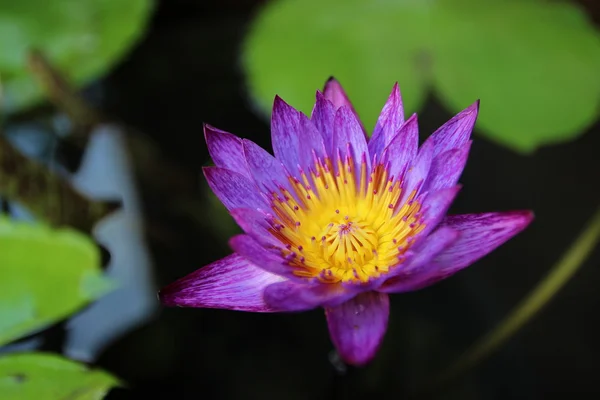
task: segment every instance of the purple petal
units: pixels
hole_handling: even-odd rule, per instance
[[[338,306],[346,301],[356,295],[356,291],[338,284],[320,284],[312,285],[288,281],[276,283],[267,287],[264,293],[265,302],[274,309],[282,311],[304,311],[316,308],[322,306]]]
[[[472,141],[468,141],[459,148],[455,148],[444,152],[438,155],[433,160],[432,165],[427,182],[422,190],[435,191],[456,185],[462,173],[467,161],[470,148]]]
[[[280,248],[282,245],[270,232],[275,228],[271,216],[261,211],[245,208],[240,208],[229,211],[234,219],[243,230],[257,242],[263,246],[267,246]]]
[[[379,348],[387,328],[389,313],[389,299],[387,293],[365,292],[338,306],[325,309],[331,338],[342,359],[349,364],[358,366],[363,365],[372,360]]]
[[[460,233],[453,229],[446,227],[442,227],[433,232],[419,247],[410,253],[415,253],[405,263],[398,266],[397,269],[391,272],[391,277],[380,287],[376,290],[386,293],[404,292],[413,290],[423,281],[429,278],[432,271],[428,267],[433,259],[446,248],[458,239]]]
[[[373,134],[369,142],[369,151],[371,156],[380,155],[392,140],[404,122],[404,113],[402,100],[398,84],[396,82],[384,106],[374,129]]]
[[[209,153],[215,165],[219,167],[232,170],[249,177],[248,169],[244,155],[242,141],[241,139],[230,133],[220,130],[205,123],[204,128],[204,133]]]
[[[434,146],[432,142],[425,142],[420,148],[414,162],[407,172],[404,183],[402,196],[399,204],[403,204],[415,189],[417,194],[423,191],[423,186],[428,177],[433,157]]]
[[[320,160],[324,160],[327,154],[325,150],[325,147],[322,135],[311,120],[303,114],[301,114],[300,122],[301,122],[301,136],[299,139],[299,146],[298,155],[300,162],[299,164],[302,168],[304,172],[308,174],[310,168],[315,167],[315,157]]]
[[[251,263],[267,271],[286,278],[301,282],[305,282],[305,280],[293,274],[293,268],[278,254],[276,249],[269,251],[249,235],[237,235],[230,239],[229,244],[232,249]]]
[[[325,98],[331,102],[334,106],[336,110],[343,106],[348,107],[356,116],[359,121],[361,121],[346,93],[341,84],[334,77],[330,77],[326,83],[324,87],[323,93]]]
[[[432,140],[435,145],[435,156],[454,148],[461,148],[468,142],[477,118],[479,107],[479,101],[476,102],[452,118],[430,136],[427,140]]]
[[[339,154],[343,157],[351,155],[355,163],[355,168],[356,176],[359,177],[360,165],[363,158],[370,162],[369,157],[362,157],[368,155],[367,143],[361,127],[360,123],[350,109],[346,107],[341,107],[337,110],[334,121],[333,156],[334,166]]]
[[[250,173],[260,190],[264,191],[269,194],[275,192],[279,192],[280,187],[286,188],[289,192],[289,174],[283,164],[265,150],[250,140],[243,139],[243,150]]]
[[[268,206],[265,199],[259,191],[256,185],[250,179],[239,173],[226,169],[218,167],[204,167],[203,171],[210,187],[215,194],[229,211],[236,208],[250,208],[255,209],[259,208],[266,209]]]
[[[311,119],[323,138],[326,154],[332,154],[333,138],[333,128],[335,113],[336,109],[332,102],[326,99],[324,95],[319,91],[317,91],[316,98],[316,102],[311,115]]]
[[[272,312],[277,311],[264,302],[263,297],[264,289],[274,283],[281,282],[284,278],[265,271],[249,263],[239,255],[233,254],[206,266],[172,283],[160,291],[159,296],[162,303],[167,306],[210,308],[217,308],[253,312]]]
[[[325,154],[323,139],[320,133],[311,121],[302,113],[298,111],[283,101],[280,97],[276,96],[274,103],[271,124],[272,144],[275,157],[283,163],[292,175],[296,175],[299,167],[306,171],[314,164],[313,155],[313,150],[317,156],[323,157]]]
[[[440,229],[452,229],[459,233],[458,239],[449,245],[443,250],[418,273],[402,282],[397,282],[392,286],[395,281],[388,282],[378,290],[386,292],[401,292],[412,291],[427,287],[451,276],[490,252],[525,228],[531,221],[533,217],[532,213],[527,211],[515,211],[517,212],[464,215],[448,217]]]
[[[503,212],[447,216],[440,226],[445,226],[460,232],[460,238],[453,244],[436,257],[435,261],[443,271],[452,273],[471,264],[489,253],[527,227],[533,219],[533,213],[529,211],[514,211],[510,212]]]
[[[436,228],[446,215],[446,213],[460,190],[462,186],[458,185],[451,188],[444,189],[431,193],[424,194],[421,203],[423,207],[423,220],[425,227],[418,236],[421,238],[426,237]]]
[[[402,176],[406,170],[413,162],[417,155],[419,136],[417,115],[413,114],[399,130],[387,147],[383,150],[382,157],[384,164],[387,160],[390,164],[390,174],[398,178]]]

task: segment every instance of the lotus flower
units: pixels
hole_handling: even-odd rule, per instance
[[[211,188],[245,233],[231,238],[232,254],[200,269],[164,288],[160,293],[161,302],[169,306],[216,308],[254,312],[289,312],[324,308],[331,339],[342,359],[351,365],[364,365],[374,357],[386,332],[389,313],[389,294],[418,290],[448,277],[484,256],[525,228],[534,217],[530,211],[499,212],[445,216],[460,188],[457,182],[467,160],[471,142],[470,138],[478,113],[478,101],[457,115],[430,136],[420,148],[416,114],[405,120],[399,87],[395,85],[383,109],[370,139],[340,84],[333,77],[326,84],[323,92],[317,91],[315,104],[310,119],[276,96],[272,112],[271,129],[274,156],[252,142],[206,125],[204,129],[208,150],[216,166],[203,169]]]

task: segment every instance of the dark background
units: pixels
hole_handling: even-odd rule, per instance
[[[406,398],[415,386],[432,379],[474,341],[491,328],[518,303],[560,257],[588,221],[600,201],[600,124],[596,124],[581,138],[571,143],[546,147],[529,156],[518,155],[477,135],[462,182],[464,187],[451,212],[460,213],[533,208],[537,218],[526,231],[472,267],[439,284],[419,292],[393,296],[389,329],[377,359],[366,368],[336,372],[328,358],[332,348],[322,310],[298,314],[255,314],[218,310],[192,309],[165,309],[150,323],[126,335],[103,353],[97,363],[129,383],[129,388],[112,390],[109,399],[196,399],[201,398],[278,399],[365,398],[370,395],[386,398]],[[168,191],[142,186],[150,246],[159,287],[229,253],[225,239],[201,217],[209,211],[179,207],[176,197],[198,198],[198,208],[207,201],[201,167],[210,163],[202,136],[203,121],[252,140],[269,149],[269,124],[251,111],[238,58],[241,39],[260,2],[248,0],[172,0],[160,1],[147,35],[122,63],[98,84],[103,94],[100,106],[105,112],[146,134],[160,146],[166,161],[178,168],[176,184]],[[597,383],[600,329],[597,325],[600,302],[600,252],[596,251],[572,280],[541,313],[498,352],[438,394],[439,399],[543,399],[600,395]],[[452,116],[432,96],[420,115],[422,139]],[[593,0],[581,1],[596,21],[600,20],[600,7]]]

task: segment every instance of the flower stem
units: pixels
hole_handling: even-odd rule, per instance
[[[70,183],[58,174],[48,169],[43,165],[28,158],[12,147],[10,143],[0,136],[0,193],[5,200],[17,201],[24,205],[39,219],[56,226],[68,225],[87,233],[91,232],[95,223],[117,209],[121,205],[115,202],[105,202],[88,199],[72,187]]]
[[[568,250],[549,272],[546,276],[516,308],[494,329],[468,349],[458,360],[447,369],[433,382],[437,384],[427,386],[438,388],[461,375],[490,355],[515,334],[520,328],[537,314],[570,279],[593,251],[600,239],[600,207],[588,225]]]

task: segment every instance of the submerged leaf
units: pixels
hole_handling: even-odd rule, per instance
[[[428,89],[432,89],[453,114],[479,99],[483,102],[478,125],[478,131],[495,141],[518,151],[529,152],[542,145],[567,141],[579,136],[597,118],[600,106],[600,36],[583,12],[574,4],[536,0],[405,0],[389,1],[329,0],[275,0],[267,5],[255,20],[246,39],[243,56],[250,93],[264,112],[270,110],[273,97],[276,93],[308,114],[315,98],[305,88],[318,88],[331,75],[336,76],[346,88],[367,129],[371,129],[389,90],[389,81],[398,81],[405,99],[405,114],[410,114],[422,106]]]
[[[468,105],[476,98],[481,98],[482,108],[477,125],[480,132],[500,143],[518,151],[529,152],[542,145],[570,140],[584,133],[585,128],[596,120],[600,106],[600,37],[582,11],[572,4],[531,1],[510,1],[481,3],[456,0],[446,2],[437,9],[436,27],[439,31],[434,42],[435,61],[433,70],[436,92],[452,111],[456,111]]]
[[[405,113],[413,113],[424,103],[427,89],[429,62],[429,57],[426,46],[429,35],[429,2],[417,1],[375,2],[356,0],[286,0],[270,2],[254,22],[245,41],[243,59],[248,77],[251,94],[264,111],[270,110],[275,93],[308,115],[314,103],[314,93],[306,88],[321,88],[326,79],[333,75],[343,84],[370,133],[389,92],[390,82],[399,81],[405,100]]]
[[[92,300],[107,292],[111,286],[108,280],[102,276],[98,249],[90,239],[74,231],[64,229],[53,230],[43,226],[12,222],[5,218],[0,217],[0,346],[67,316]]]
[[[142,34],[152,9],[153,2],[149,0],[84,0],[24,1],[0,0],[0,49],[0,75],[3,81],[4,111],[13,112],[32,104],[41,98],[41,91],[26,68],[27,53],[33,49],[38,49],[48,56],[54,65],[77,83],[81,84],[102,74],[129,49]]]
[[[4,400],[41,399],[54,400],[62,399],[77,400],[98,400],[103,398],[110,388],[121,385],[119,380],[104,371],[90,369],[84,365],[63,358],[57,355],[40,353],[25,353],[21,354],[11,354],[0,358],[0,398]]]

